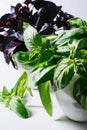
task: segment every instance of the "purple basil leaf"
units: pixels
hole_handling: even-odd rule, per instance
[[[29,5],[30,2],[31,4],[32,0],[25,0],[24,4],[25,3],[27,5]]]
[[[54,32],[53,26],[50,24],[45,23],[39,31],[40,34],[49,34]]]
[[[8,27],[8,17],[11,15],[9,13],[4,15],[0,18],[0,27]]]
[[[4,51],[4,56],[6,60],[6,61],[9,65],[10,59],[11,57],[14,52],[15,49],[19,46],[21,46],[19,45],[23,43],[16,39],[13,40],[12,39],[6,47]]]

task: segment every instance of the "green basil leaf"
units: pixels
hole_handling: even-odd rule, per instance
[[[51,43],[55,43],[54,42],[57,38],[59,34],[47,34],[49,35],[45,34],[47,35],[41,35],[42,41],[46,39],[50,40]]]
[[[29,59],[29,53],[20,51],[16,53],[12,55],[12,56],[14,60],[20,62],[18,63],[26,64],[28,64],[26,63],[30,61],[28,61]]]
[[[75,61],[75,69],[76,73],[77,73],[83,77],[86,78],[87,76],[87,59],[78,59],[76,60]]]
[[[33,95],[32,91],[30,87],[27,87],[27,90],[32,97]]]
[[[87,59],[87,50],[83,49],[82,49],[78,51],[77,56],[79,58],[83,59]]]
[[[27,70],[30,69],[32,68],[30,67],[34,67],[37,63],[37,60],[35,55],[36,54],[32,52],[31,56],[30,54],[26,52],[20,52],[22,51],[18,52],[13,55],[13,59],[17,62],[17,64]]]
[[[28,86],[28,77],[26,72],[24,72],[20,78],[19,78],[14,87],[13,89],[12,87],[11,93],[13,93],[13,94],[18,96],[23,97],[24,93]]]
[[[87,116],[87,99],[86,97],[85,104],[85,110]]]
[[[24,41],[26,46],[29,51],[31,51],[36,48],[39,48],[41,46],[42,42],[41,38],[39,34],[36,29],[29,24],[28,24],[26,29],[24,31]],[[25,22],[24,25],[22,26],[25,26]]]
[[[57,90],[58,89],[62,89],[66,87],[69,83],[73,76],[75,72],[74,71],[74,65],[73,60],[68,59],[64,59],[59,62],[58,63],[54,73],[54,79],[53,79],[55,87],[54,89]]]
[[[5,101],[10,95],[10,93],[4,85],[2,92],[1,90],[0,95],[0,100],[1,102],[5,102]]]
[[[54,71],[55,67],[55,64],[54,66],[50,66],[46,68],[42,69],[40,73],[41,75],[39,78],[39,79],[36,84],[37,84],[37,85],[45,82],[49,80],[52,80],[53,78]]]
[[[70,53],[70,49],[69,45],[65,45],[67,46],[58,46],[56,52],[59,54],[57,55],[68,56]]]
[[[86,21],[81,19],[82,18],[75,17],[77,18],[72,18],[67,21],[74,27],[86,27],[87,29],[87,22]]]
[[[59,38],[58,39],[59,44],[61,41],[61,44],[63,40],[64,42],[69,39],[70,40],[75,39],[79,39],[85,37],[87,37],[87,29],[85,28],[74,28],[70,30],[66,30],[65,33],[63,31],[63,36],[61,33],[62,36]]]
[[[39,68],[32,71],[31,74],[32,80],[35,84],[37,86],[40,84],[52,79],[53,78],[53,74],[55,66],[56,65],[52,65],[52,66],[43,67],[39,67]]]
[[[40,52],[38,59],[39,63],[48,62],[51,58],[53,55],[53,50],[52,50],[48,48],[44,49],[44,47]]]
[[[50,95],[50,87],[49,89],[50,85],[50,82],[49,81],[45,83],[39,84],[38,88],[41,100],[44,107],[47,112],[51,117],[52,115],[52,103]]]
[[[27,118],[31,116],[31,112],[28,111],[21,99],[22,98],[20,98],[17,96],[13,96],[10,102],[10,106],[9,106],[12,111],[13,111],[19,116],[23,118]]]
[[[87,38],[83,38],[78,41],[77,42],[75,48],[75,53],[76,57],[77,57],[80,50],[83,49],[87,50]]]
[[[85,108],[85,101],[87,97],[87,79],[80,77],[75,83],[73,87],[73,95],[77,102],[84,108]]]
[[[0,90],[0,102],[3,102],[2,92]]]
[[[2,92],[2,96],[3,98],[7,98],[10,94],[6,87],[4,85]]]
[[[23,22],[23,31],[24,31],[28,28],[30,24],[26,22]]]

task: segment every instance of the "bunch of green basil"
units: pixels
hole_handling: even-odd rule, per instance
[[[59,34],[45,35],[42,36],[38,34],[38,32],[33,27],[26,23],[25,22],[23,26],[24,30],[24,38],[25,44],[27,48],[30,51],[26,52],[17,52],[17,53],[13,55],[13,57],[23,68],[27,70],[31,68],[32,67],[33,68],[32,73],[32,74],[36,72],[35,71],[39,70],[37,75],[36,76],[36,84],[38,87],[39,93],[44,107],[50,116],[52,116],[52,103],[50,95],[50,81],[52,81],[54,85],[54,90],[62,89],[66,87],[70,82],[74,75],[77,75],[78,77],[73,86],[73,96],[76,100],[86,111],[87,113],[87,22],[79,18],[73,18],[67,21],[72,25],[72,30],[66,30]]]
[[[13,58],[20,63],[22,67],[26,69],[30,69],[30,67],[33,67],[32,75],[36,71],[38,72],[36,76],[36,84],[37,84],[41,99],[44,107],[50,116],[52,116],[52,103],[50,95],[50,82],[51,80],[54,84],[54,90],[62,89],[66,87],[69,83],[75,74],[76,75],[78,76],[77,80],[73,84],[73,96],[80,105],[87,111],[87,22],[79,18],[73,18],[67,21],[72,25],[72,30],[66,30],[59,34],[48,35],[40,36],[36,30],[33,27],[26,23],[24,23],[24,38],[25,44],[29,52],[19,52],[14,55]]]
[[[67,87],[67,86],[75,75],[78,77],[74,82],[73,85],[73,96],[76,100],[86,111],[87,114],[87,22],[78,18],[75,18],[68,20],[71,25],[72,25],[72,29],[64,32],[58,36],[58,39],[56,43],[55,44],[57,49],[56,49],[59,55],[61,54],[63,57],[64,58],[59,61],[58,61],[54,74],[54,82],[55,90],[59,89],[63,89],[63,88]]]

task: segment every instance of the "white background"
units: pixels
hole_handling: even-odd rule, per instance
[[[80,17],[86,20],[87,20],[87,0],[50,0],[52,1],[58,5],[62,5],[64,7],[62,9],[66,12],[70,13],[77,17]],[[20,2],[24,2],[24,0],[0,0],[0,15],[6,13],[4,12],[8,12],[6,11],[11,9],[10,8],[9,9],[10,5],[15,5],[16,3],[22,1]]]
[[[0,106],[0,129],[3,130],[41,130],[87,130],[87,123],[79,123],[69,120],[62,111],[58,104],[56,100],[55,94],[51,93],[52,94],[53,106],[54,113],[52,118],[48,116],[48,115],[42,107],[39,96],[37,90],[34,90],[34,97],[31,99],[29,96],[28,99],[27,106],[28,106],[31,111],[32,109],[32,117],[29,119],[22,119],[17,116],[11,111],[5,108],[4,107],[1,103]],[[20,72],[14,69],[11,65],[7,65],[4,60],[3,56],[0,52],[0,91],[5,84],[8,88],[9,89],[14,86],[14,84],[18,78],[21,74]],[[57,3],[57,5],[62,5],[63,7],[62,9],[66,12],[73,14],[75,16],[77,16],[87,20],[87,13],[86,15],[87,9],[87,0],[55,0],[53,1]],[[6,13],[10,11],[10,5],[13,5],[19,1],[19,2],[24,0],[0,0],[0,16],[5,13]]]

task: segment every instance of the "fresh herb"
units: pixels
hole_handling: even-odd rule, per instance
[[[52,81],[54,86],[54,90],[57,91],[58,89],[62,89],[68,86],[74,76],[77,75],[77,77],[73,84],[73,96],[75,99],[86,111],[87,113],[87,87],[86,83],[87,77],[87,25],[86,27],[87,22],[82,20],[83,19],[78,18],[74,19],[74,18],[69,20],[72,25],[72,29],[70,30],[66,30],[59,34],[52,37],[51,36],[50,34],[48,39],[48,35],[43,36],[39,35],[34,28],[27,24],[25,25],[27,25],[24,30],[24,36],[25,44],[29,52],[19,52],[13,55],[14,60],[15,60],[26,69],[29,69],[30,67],[34,68],[32,70],[32,74],[36,72],[37,71],[38,73],[36,77],[35,75],[35,81],[38,88],[42,103],[49,115],[52,115],[52,104],[51,97],[49,92],[49,88],[50,86],[49,82]],[[40,44],[39,41],[37,37],[36,44],[35,45],[34,39],[37,35],[38,36],[40,40]],[[78,21],[76,27],[76,23],[74,26],[75,20]],[[29,29],[33,29],[32,30],[30,33],[29,31]],[[34,35],[31,32],[35,32]],[[80,24],[83,23],[85,24]],[[31,39],[31,43],[30,41]]]
[[[29,87],[28,86],[28,78],[26,73],[24,72],[20,78],[18,80],[15,85],[11,90],[10,93],[5,86],[4,88],[3,86],[3,89],[0,93],[0,102],[3,102],[5,105],[7,107],[11,110],[13,111],[19,116],[23,118],[27,118],[31,116],[31,112],[27,109],[24,102],[23,102],[25,90],[26,91],[27,89],[31,96],[32,94]]]

